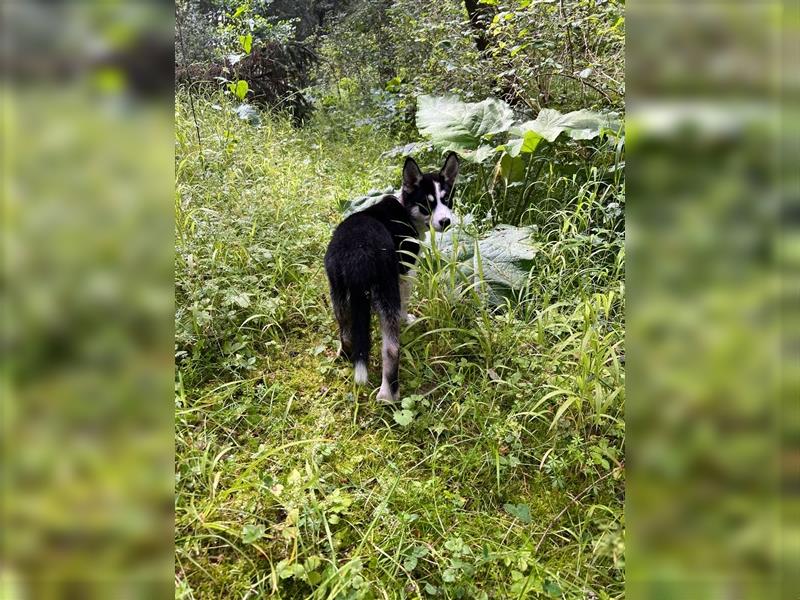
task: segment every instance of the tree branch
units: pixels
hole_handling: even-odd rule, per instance
[[[578,81],[596,91],[604,97],[609,103],[613,104],[613,102],[609,95],[603,90],[595,85],[590,83],[584,79],[576,76],[564,73],[555,72],[543,74],[549,76],[558,76],[568,78],[573,80]]]

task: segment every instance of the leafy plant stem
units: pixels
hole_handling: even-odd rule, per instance
[[[198,144],[201,151],[200,153],[201,159],[204,163],[204,156],[199,124],[197,117],[193,95],[191,91],[191,74],[189,74],[189,91],[188,96],[197,138]],[[183,17],[181,9],[176,4],[176,23],[178,30],[179,42],[181,45],[182,56],[185,62],[187,56],[183,32]]]

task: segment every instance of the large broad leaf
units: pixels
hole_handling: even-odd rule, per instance
[[[546,108],[541,110],[536,119],[524,123],[510,131],[511,135],[517,138],[524,137],[531,131],[552,143],[563,131],[572,138],[582,140],[595,138],[605,131],[617,131],[620,127],[620,122],[616,113],[602,113],[585,109],[563,114],[556,110]]]
[[[621,122],[617,113],[602,113],[584,109],[568,113],[564,116],[567,120],[565,132],[572,138],[579,140],[592,139],[606,132],[610,132],[617,133],[621,127]]]
[[[525,177],[526,165],[524,160],[519,156],[513,156],[506,152],[501,157],[496,166],[496,175],[501,177],[508,183],[518,182],[523,181]]]
[[[373,190],[367,193],[367,195],[345,201],[341,207],[342,214],[345,217],[369,207],[380,201],[385,196],[390,194],[397,195],[400,191],[390,187],[382,191],[377,190]]]
[[[497,148],[492,147],[488,145],[480,145],[474,153],[466,152],[462,152],[462,157],[474,163],[483,163],[497,152]]]
[[[532,268],[537,250],[531,236],[536,231],[535,227],[518,227],[502,224],[477,239],[461,227],[457,227],[437,236],[437,246],[443,253],[459,263],[461,273],[471,282],[480,282],[487,285],[478,287],[484,291],[486,300],[491,304],[497,304],[525,286]]]
[[[534,229],[529,227],[516,227],[509,225],[499,225],[478,243],[480,257],[475,257],[475,269],[482,268],[484,280],[491,284],[495,288],[502,288],[512,290],[518,290],[525,285],[535,258],[536,250],[530,239]]]
[[[518,137],[514,136],[512,132],[512,137],[505,146],[506,153],[512,157],[516,157],[523,153],[533,153],[536,149],[543,138],[540,134],[532,130],[523,130]]]
[[[455,143],[440,143],[436,145],[443,151],[456,151],[461,159],[468,162],[478,164],[484,163],[498,152],[500,148],[496,148],[488,144],[481,144],[477,149],[473,150],[463,147]]]
[[[503,101],[491,98],[475,103],[464,103],[455,96],[437,97],[422,95],[417,100],[418,107],[416,117],[417,126],[421,134],[429,137],[438,147],[456,150],[477,150],[485,136],[506,132],[513,122],[513,113],[510,107]]]

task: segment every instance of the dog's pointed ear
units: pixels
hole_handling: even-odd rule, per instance
[[[459,169],[459,162],[458,155],[454,152],[450,152],[447,157],[440,173],[440,174],[451,188],[452,188],[458,175]]]
[[[418,165],[414,159],[410,157],[407,157],[403,168],[403,189],[412,190],[422,181],[423,175]]]

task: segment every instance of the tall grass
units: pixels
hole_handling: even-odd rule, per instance
[[[535,266],[524,290],[500,308],[485,305],[479,283],[465,279],[452,259],[431,239],[420,259],[411,310],[420,319],[402,332],[401,383],[402,406],[387,408],[374,403],[379,371],[377,353],[370,364],[374,389],[354,389],[349,368],[335,360],[336,336],[321,259],[343,200],[399,182],[400,162],[381,155],[399,142],[366,127],[330,132],[320,122],[298,130],[282,115],[267,115],[258,129],[236,119],[221,100],[196,102],[203,146],[198,145],[187,104],[179,97],[176,110],[176,307],[178,379],[176,385],[176,578],[179,597],[370,598],[619,598],[623,595],[624,297],[624,254],[619,220],[604,221],[623,197],[620,176],[590,175],[571,194],[530,209],[537,251]],[[471,209],[480,205],[478,186],[462,186],[459,207]]]

